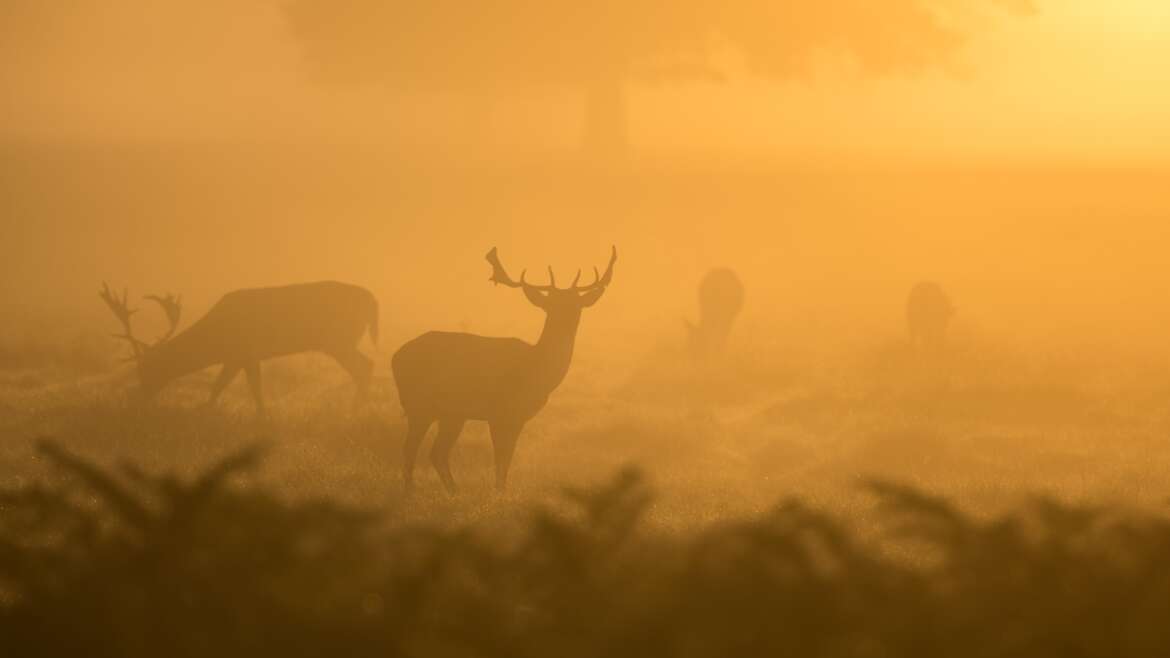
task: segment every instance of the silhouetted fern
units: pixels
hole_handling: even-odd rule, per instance
[[[304,655],[387,656],[724,656],[728,655],[859,656],[1170,656],[1170,521],[1165,516],[1036,500],[993,519],[975,519],[947,501],[896,483],[870,483],[884,540],[876,543],[835,518],[793,499],[758,518],[719,524],[689,533],[656,532],[639,522],[653,497],[641,473],[630,468],[596,489],[567,489],[560,503],[536,507],[520,535],[501,535],[481,527],[394,526],[378,513],[324,501],[288,502],[242,480],[259,463],[264,450],[254,446],[222,460],[190,482],[148,474],[130,465],[105,470],[44,439],[38,450],[67,480],[0,491],[0,633],[7,655],[178,656]]]

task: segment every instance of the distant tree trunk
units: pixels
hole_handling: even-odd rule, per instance
[[[621,160],[628,154],[629,149],[627,84],[625,76],[616,71],[610,71],[596,76],[586,89],[584,135],[584,148],[589,155],[600,160]]]

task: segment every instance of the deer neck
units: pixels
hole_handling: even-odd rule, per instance
[[[580,320],[580,313],[564,314],[553,314],[549,313],[540,337],[535,347],[536,355],[532,384],[544,393],[548,393],[555,389],[565,378],[571,362],[576,335]]]

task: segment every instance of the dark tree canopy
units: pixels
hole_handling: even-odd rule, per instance
[[[749,74],[770,78],[791,78],[807,74],[818,57],[842,57],[869,75],[913,74],[951,61],[970,30],[1000,10],[1023,12],[1031,9],[1031,0],[598,0],[591,2],[492,0],[396,0],[290,0],[285,9],[294,31],[303,44],[307,67],[321,80],[342,83],[383,83],[399,89],[464,89],[543,85],[582,85],[594,96],[610,95],[610,111],[621,112],[621,91],[613,87],[631,79],[692,79],[727,73],[717,68],[722,54],[732,54]]]

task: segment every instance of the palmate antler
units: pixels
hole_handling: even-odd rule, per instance
[[[159,345],[173,336],[179,324],[181,316],[181,297],[170,294],[164,296],[150,295],[144,298],[158,303],[166,315],[169,325],[169,330],[152,345],[138,339],[133,335],[131,318],[140,309],[131,309],[128,304],[128,291],[124,289],[121,297],[111,290],[107,284],[103,282],[99,296],[123,326],[123,334],[114,334],[114,337],[127,341],[131,348],[131,356],[125,360],[130,361],[141,359],[146,350]]]
[[[138,309],[131,309],[128,305],[128,291],[124,290],[120,299],[109,287],[104,281],[99,296],[107,305],[123,326],[124,334],[113,334],[114,337],[127,341],[131,348],[132,355],[128,360],[135,360],[141,358],[143,350],[147,345],[133,336],[131,322],[132,315],[138,312]]]
[[[164,296],[152,295],[145,296],[145,299],[154,301],[160,305],[165,313],[169,323],[169,328],[166,334],[158,339],[155,344],[156,345],[166,341],[175,333],[180,321],[182,308],[181,303],[181,297],[169,293]]]
[[[549,267],[550,285],[536,285],[527,283],[525,279],[526,271],[523,269],[519,282],[514,280],[507,274],[498,257],[497,249],[493,247],[486,255],[486,259],[492,266],[493,270],[489,280],[495,284],[500,284],[514,288],[525,288],[542,292],[562,290],[556,287],[555,276],[551,267]],[[585,286],[578,286],[581,274],[579,269],[570,287],[563,290],[569,290],[577,292],[584,292],[598,288],[603,288],[608,286],[612,280],[613,274],[613,266],[617,259],[616,246],[613,246],[610,260],[604,275],[600,274],[596,266],[594,267],[595,281]]]

